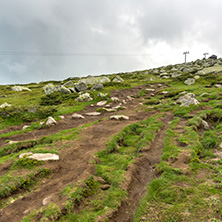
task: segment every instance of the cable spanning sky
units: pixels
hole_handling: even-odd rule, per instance
[[[215,54],[220,57],[222,53],[221,29],[221,18],[222,0],[188,0],[184,1],[174,0],[92,0],[68,0],[64,1],[56,0],[40,0],[36,1],[24,0],[0,0],[0,84],[15,84],[53,80],[61,80],[71,77],[76,77],[142,70],[170,64],[183,63],[184,59],[183,52],[188,51],[187,62],[204,58],[203,53]]]

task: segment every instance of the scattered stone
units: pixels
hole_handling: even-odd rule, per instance
[[[11,88],[13,91],[17,91],[17,92],[25,90],[30,91],[31,91],[28,87],[18,86],[14,86]]]
[[[172,73],[171,77],[174,78],[181,76],[181,74],[179,73]]]
[[[168,91],[163,91],[160,93],[164,95],[168,94]]]
[[[59,117],[60,119],[64,119],[66,118],[62,115],[60,115]]]
[[[63,85],[59,86],[57,86],[55,87],[55,91],[61,92],[65,94],[71,94],[71,91]]]
[[[24,126],[23,126],[22,130],[24,130],[28,128],[30,126],[26,125]]]
[[[115,112],[116,110],[112,108],[103,108],[104,111],[109,112]]]
[[[97,116],[102,114],[99,112],[89,112],[91,113],[86,113],[83,115],[92,116]]]
[[[46,206],[53,202],[53,195],[51,195],[43,199],[42,204],[44,206]]]
[[[114,102],[119,102],[119,98],[115,97],[111,97],[111,100]]]
[[[92,107],[94,107],[94,104],[89,105]]]
[[[74,88],[76,86],[74,84],[71,80],[69,81],[64,84],[62,85],[66,87],[70,87]]]
[[[101,101],[96,104],[98,106],[103,106],[108,102],[106,101]]]
[[[76,100],[78,102],[84,102],[85,101],[86,102],[94,100],[92,99],[89,93],[83,93],[85,94],[81,94]]]
[[[72,119],[84,119],[85,117],[79,114],[75,113],[72,115]]]
[[[11,107],[12,105],[7,103],[6,101],[5,104],[4,102],[1,106],[0,104],[0,108]]]
[[[200,78],[200,76],[199,75],[195,75],[194,78],[196,80]]]
[[[222,84],[215,84],[216,89],[217,88],[221,88],[222,86]]]
[[[110,188],[111,186],[109,184],[105,184],[101,186],[102,191],[103,190],[106,190]]]
[[[97,77],[90,77],[92,76],[79,80],[78,84],[82,82],[83,82],[88,85],[93,85],[101,83],[104,84],[110,82],[110,79],[109,78],[105,76]]]
[[[59,156],[55,154],[47,153],[37,153],[33,154],[29,156],[28,157],[28,158],[33,159],[40,161],[53,160],[59,160]]]
[[[12,144],[14,144],[20,142],[18,141],[10,141],[7,143]]]
[[[99,92],[97,96],[100,97],[102,97],[103,98],[107,96],[109,94],[105,93],[105,94],[100,92],[100,94]]]
[[[93,90],[102,90],[104,87],[102,83],[98,83],[92,86],[94,87],[90,88]]]
[[[189,85],[193,85],[195,83],[195,79],[193,78],[188,78],[184,83],[184,84]]]
[[[209,74],[218,73],[222,72],[222,66],[211,66],[213,67],[208,67],[201,70],[196,73],[198,75],[205,75]]]
[[[126,104],[126,101],[124,100],[121,102],[124,104]]]
[[[129,117],[124,115],[114,115],[109,117],[111,118],[109,119],[120,120],[129,120]]]
[[[134,99],[130,96],[127,96],[127,98],[130,102],[131,101]]]
[[[55,90],[55,86],[51,83],[48,84],[43,87],[43,88],[46,95],[52,94]]]
[[[78,92],[82,92],[87,90],[88,88],[87,84],[84,82],[80,82],[79,84],[75,85],[75,90]]]
[[[121,77],[117,75],[112,81],[112,82],[116,82],[120,83],[124,81]]]
[[[182,103],[181,104],[180,106],[182,107],[184,106],[186,107],[192,104],[197,105],[200,103],[195,99],[195,94],[191,93],[188,93],[180,97],[177,101],[178,102]]]
[[[48,126],[55,125],[57,123],[54,118],[50,116],[50,118],[49,116],[46,122],[47,127]]]
[[[23,153],[19,155],[19,159],[26,157],[28,157],[34,153],[31,152],[25,152],[27,153]]]
[[[148,89],[144,89],[149,92],[154,92],[155,90],[156,89],[146,88]]]
[[[210,128],[208,123],[204,120],[201,121],[201,126],[206,130],[208,130]]]
[[[107,108],[110,108],[111,106],[112,105],[108,104],[104,106]]]

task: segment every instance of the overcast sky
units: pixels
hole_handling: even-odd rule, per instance
[[[0,0],[0,84],[25,83],[52,80],[61,80],[71,77],[76,77],[140,70],[184,62],[183,51],[190,51],[186,61],[192,61],[203,58],[203,53],[215,54],[221,57],[222,51],[222,0],[216,0],[100,0]]]

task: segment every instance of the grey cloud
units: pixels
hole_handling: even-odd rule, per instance
[[[101,0],[89,1],[68,0],[64,1],[56,0],[41,0],[37,1],[21,0],[2,0],[0,11],[0,51],[43,52],[65,52],[113,54],[138,54],[151,53],[150,57],[133,56],[65,56],[61,57],[39,56],[6,56],[0,55],[0,67],[1,83],[11,83],[33,81],[38,81],[50,79],[62,79],[72,76],[107,73],[122,71],[132,71],[136,69],[144,69],[157,65],[161,66],[165,63],[179,62],[183,60],[175,60],[175,57],[169,58],[166,50],[164,60],[161,56],[154,57],[153,53],[159,54],[163,52],[156,50],[159,44],[166,44],[166,49],[176,53],[192,46],[194,51],[195,44],[202,44],[213,52],[221,53],[222,45],[220,38],[222,32],[220,27],[221,15],[220,11],[222,4],[216,0],[179,1],[175,0],[125,0],[119,1]]]

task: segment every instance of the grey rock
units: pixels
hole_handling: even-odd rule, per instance
[[[112,82],[116,82],[120,83],[124,81],[121,77],[117,75],[112,81]]]
[[[56,90],[65,94],[71,94],[71,91],[63,85],[59,86],[58,87],[57,85]]]
[[[196,73],[198,75],[205,75],[209,74],[218,73],[222,72],[222,66],[215,66],[211,67],[205,68],[201,70]]]
[[[80,84],[75,85],[75,90],[78,92],[82,92],[87,90],[88,88],[87,84],[83,82],[78,83]]]
[[[95,90],[102,90],[104,87],[102,83],[100,83],[93,85],[94,86],[90,89]]]
[[[176,72],[174,73],[172,73],[171,77],[174,78],[181,76],[181,74]]]
[[[13,86],[11,89],[14,91],[23,91],[24,90],[31,91],[29,88],[21,86]]]
[[[206,130],[208,130],[210,128],[208,123],[204,120],[201,121],[201,126]]]
[[[76,100],[78,102],[85,102],[92,101],[93,100],[90,95],[89,93],[83,93],[85,94],[81,94]]]
[[[195,96],[196,95],[192,93],[188,93],[180,97],[180,98],[176,101],[182,104],[179,106],[184,107],[182,106],[186,107],[192,104],[196,105],[200,103],[196,100]]]
[[[189,85],[193,85],[195,83],[195,79],[193,78],[188,78],[184,83],[184,84]]]
[[[51,83],[48,84],[43,87],[43,88],[46,95],[53,94],[51,93],[55,92],[55,86]]]
[[[63,86],[68,87],[74,88],[74,84],[71,80],[63,84]]]

